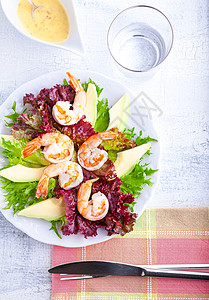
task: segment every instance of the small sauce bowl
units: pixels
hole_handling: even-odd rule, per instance
[[[49,45],[68,50],[77,54],[83,56],[85,55],[85,51],[79,30],[76,15],[75,8],[73,2],[73,0],[69,1],[70,0],[60,0],[66,11],[70,22],[70,33],[68,39],[63,42],[59,43],[50,43],[36,38],[29,34],[22,26],[19,21],[17,13],[17,8],[19,1],[20,0],[7,1],[9,0],[1,0],[1,2],[2,8],[7,18],[14,27],[21,33],[27,37],[31,39],[47,45]]]

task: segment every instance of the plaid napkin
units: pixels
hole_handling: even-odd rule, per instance
[[[117,236],[106,242],[91,246],[80,248],[68,248],[53,246],[53,251],[52,266],[62,263],[81,260],[102,260],[123,262],[133,264],[156,264],[205,263],[209,263],[209,208],[181,208],[179,209],[149,209],[144,212],[135,225],[134,231],[124,237]],[[52,276],[52,300],[75,300],[79,299],[96,300],[144,300],[148,299],[171,300],[209,299],[209,281],[179,279],[157,278],[123,277],[113,277],[101,278],[77,281],[60,281],[58,274]]]

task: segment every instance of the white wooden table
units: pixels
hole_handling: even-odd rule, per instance
[[[148,81],[143,83],[138,79],[126,78],[115,70],[108,52],[106,41],[106,34],[110,23],[114,16],[125,7],[140,3],[135,0],[116,0],[112,1],[104,0],[75,0],[80,27],[86,49],[86,57],[80,57],[64,50],[46,46],[28,39],[15,30],[5,17],[0,7],[0,92],[0,104],[4,101],[12,91],[27,81],[35,78],[44,73],[65,68],[67,70],[74,68],[98,71],[118,80],[132,89],[135,94],[144,91],[163,111],[163,116],[154,118],[155,126],[158,131],[162,151],[161,178],[155,195],[150,203],[150,207],[169,207],[208,206],[209,183],[208,185],[209,171],[209,90],[208,86],[209,68],[209,11],[208,0],[169,0],[150,0],[149,4],[163,11],[170,20],[173,25],[175,36],[173,50],[157,75]],[[51,264],[51,246],[40,243],[30,238],[15,228],[0,215],[0,299],[7,300],[50,299],[51,287],[51,277],[47,271]]]

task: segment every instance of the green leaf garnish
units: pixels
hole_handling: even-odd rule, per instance
[[[108,99],[106,98],[107,99],[98,100],[97,107],[97,118],[95,123],[94,128],[96,132],[102,132],[106,130],[109,124],[110,118],[109,114]]]
[[[63,85],[64,85],[68,86],[69,84],[67,80],[65,78],[63,81]]]
[[[124,203],[124,205],[128,206],[128,209],[132,212],[134,212],[134,207],[136,203],[137,202],[132,202],[131,204],[129,203]]]
[[[109,150],[108,153],[108,158],[114,162],[116,161],[117,157],[117,155],[118,151],[116,150]]]
[[[5,192],[4,196],[7,203],[6,207],[3,209],[9,209],[12,207],[14,214],[19,211],[23,209],[27,206],[46,200],[41,197],[36,199],[36,188],[38,184],[38,182],[37,181],[29,182],[14,182],[7,179],[3,177],[0,177],[1,178],[0,182],[3,184],[1,187]],[[56,184],[56,180],[54,178],[50,178],[49,183],[48,189],[47,198],[51,198],[55,195],[53,192],[54,189]]]
[[[157,140],[152,138],[149,136],[142,138],[142,129],[139,133],[139,135],[136,139],[136,143],[138,147],[139,146],[143,144],[147,143],[151,141],[155,142],[159,142]]]
[[[5,117],[9,119],[10,120],[12,121],[10,122],[5,121],[5,126],[7,127],[11,127],[16,122],[18,117],[19,117],[20,113],[17,113],[16,110],[16,102],[15,100],[12,106],[12,110],[15,112],[11,114],[6,116]],[[22,112],[24,113],[26,110],[26,109]]]
[[[122,176],[121,181],[122,179],[122,184],[120,188],[121,192],[126,193],[130,193],[135,197],[139,196],[141,193],[142,188],[143,190],[144,185],[152,186],[153,184],[150,177],[152,177],[150,176],[159,170],[154,170],[150,168],[148,170],[147,165],[148,164],[142,165],[140,165],[141,161],[141,159],[138,164],[136,164],[135,168],[129,174]]]
[[[89,81],[82,84],[83,87],[86,92],[87,92],[88,87],[89,83],[91,83],[95,85],[97,94],[97,97],[99,97],[103,90],[103,88],[101,88],[90,78],[89,77]]]
[[[36,193],[37,182],[14,182],[2,177],[1,181],[4,185],[0,187],[5,190],[6,194],[4,196],[7,203],[6,207],[3,209],[9,209],[12,207],[14,214],[18,211],[24,209],[27,204],[31,205],[36,202],[34,201]]]
[[[64,216],[56,220],[54,220],[50,222],[51,224],[51,228],[48,230],[54,230],[54,231],[61,240],[62,238],[60,234],[59,234],[58,230],[62,230],[60,229],[65,225],[67,221],[66,216]]]
[[[47,198],[53,198],[56,194],[55,195],[54,190],[56,186],[56,182],[57,182],[55,178],[50,178],[49,181],[48,187]]]
[[[127,138],[133,140],[135,139],[136,133],[134,133],[135,128],[134,127],[131,129],[127,129],[125,128],[124,132],[123,130],[125,138]]]

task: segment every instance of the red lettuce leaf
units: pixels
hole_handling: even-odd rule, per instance
[[[100,169],[93,171],[93,173],[99,177],[104,177],[106,179],[112,179],[116,177],[117,176],[116,173],[115,167],[113,162],[111,161],[113,160],[108,159],[103,165]]]
[[[41,114],[40,113],[36,111],[33,114],[32,111],[31,109],[30,114],[24,113],[20,114],[16,122],[15,121],[11,128],[11,133],[15,139],[19,140],[26,139],[33,139],[43,132],[43,130],[41,130],[40,126],[42,122]]]
[[[73,141],[75,143],[79,146],[84,142],[91,136],[94,134],[95,134],[94,128],[92,127],[91,123],[84,121],[84,116],[78,123],[73,125],[67,126],[62,126],[61,131],[64,134],[68,135]]]
[[[32,94],[26,94],[23,98],[23,104],[25,105],[29,104],[31,106],[27,110],[27,112],[21,113],[17,120],[12,127],[11,133],[15,138],[20,139],[24,136],[24,137],[29,139],[34,138],[35,132],[37,132],[37,134],[56,131],[59,129],[59,125],[54,120],[52,116],[52,108],[57,101],[68,101],[71,103],[73,103],[75,93],[71,86],[57,85],[55,87],[48,89],[42,89],[36,97]]]
[[[30,108],[24,113],[20,114],[16,121],[12,127],[11,132],[16,139],[20,139],[24,138],[31,139],[43,133],[58,131],[69,136],[78,146],[82,144],[86,139],[95,133],[94,129],[90,123],[83,121],[84,117],[76,124],[69,126],[63,126],[54,121],[52,114],[52,109],[57,101],[69,101],[72,105],[74,100],[75,92],[70,85],[56,85],[55,87],[48,89],[42,89],[36,97],[32,94],[26,94],[23,99],[23,105],[30,105]]]
[[[59,187],[55,189],[56,197],[63,196],[66,206],[66,215],[67,223],[61,228],[63,235],[68,235],[80,233],[84,235],[85,238],[97,235],[97,229],[101,227],[105,228],[109,235],[115,234],[119,234],[123,235],[133,230],[133,226],[136,220],[137,215],[128,211],[127,206],[123,203],[131,203],[135,200],[131,194],[124,194],[120,192],[120,186],[123,182],[117,177],[112,180],[100,179],[93,184],[92,193],[95,193],[99,191],[105,194],[108,199],[110,207],[107,215],[104,219],[94,222],[88,220],[82,217],[79,213],[77,209],[77,195],[80,184],[79,186],[68,191],[63,190]],[[83,170],[84,174],[84,181],[91,179],[96,177],[96,175],[86,170]]]

